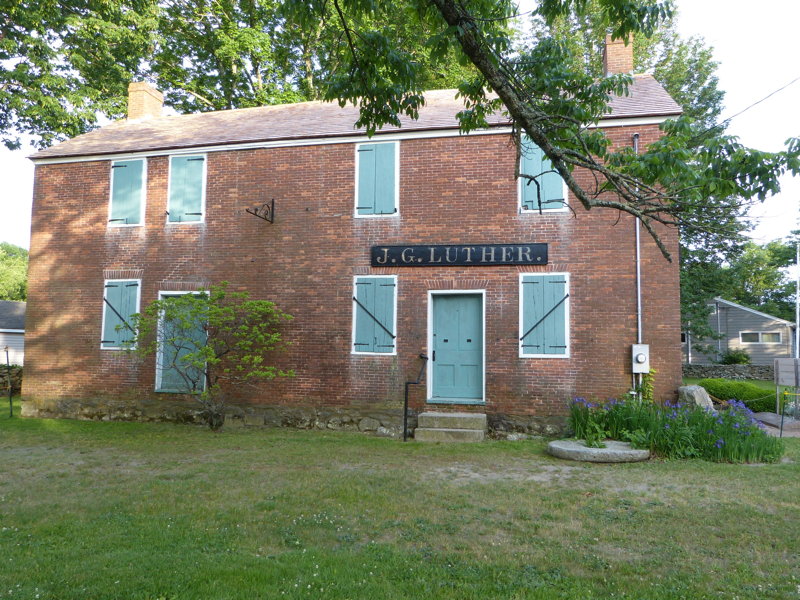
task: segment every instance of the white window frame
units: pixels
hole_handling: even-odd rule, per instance
[[[392,218],[400,216],[400,199],[399,195],[400,191],[400,142],[397,140],[382,142],[374,141],[358,143],[354,145],[355,150],[355,162],[354,187],[355,191],[354,204],[354,218]],[[381,145],[384,144],[391,144],[395,146],[395,179],[394,202],[395,212],[388,214],[358,214],[359,185],[359,175],[360,169],[359,148],[363,145]]]
[[[517,201],[519,214],[539,214],[539,208],[527,209],[524,207],[523,196],[523,187],[529,181],[522,177],[517,177]],[[568,192],[569,190],[566,181],[559,175],[562,181],[562,191],[564,200],[562,204],[559,208],[548,208],[542,207],[541,212],[544,213],[561,213],[568,212]],[[531,183],[531,185],[535,187],[535,184]]]
[[[147,183],[148,165],[146,157],[137,158],[133,158],[114,160],[110,162],[109,195],[108,210],[107,227],[141,227],[145,225],[146,217]],[[121,162],[130,162],[138,160],[142,162],[142,188],[140,196],[140,222],[135,224],[121,223],[116,223],[111,221],[112,217],[114,182],[114,164]]]
[[[783,344],[782,332],[778,331],[739,331],[739,340],[741,344],[746,345],[762,344],[766,345]],[[743,334],[758,334],[758,341],[754,342],[749,342],[742,339]],[[763,335],[766,334],[778,335],[778,342],[763,341]]]
[[[396,356],[398,351],[398,343],[399,337],[397,329],[398,311],[399,282],[397,275],[355,275],[352,281],[352,295],[350,300],[352,305],[351,346],[351,355],[368,356]],[[392,352],[368,352],[356,350],[356,324],[357,304],[352,298],[357,296],[357,281],[361,279],[393,279],[394,283],[394,302],[392,330],[395,336],[394,341],[394,348]]]
[[[179,392],[161,389],[161,371],[160,367],[162,355],[161,322],[162,324],[163,314],[159,314],[159,318],[157,326],[157,341],[156,352],[155,375],[155,385],[154,392],[161,393],[185,394],[189,392]],[[189,294],[198,294],[205,293],[199,290],[191,291],[158,290],[158,299],[162,300],[167,297],[178,296]],[[207,381],[203,377],[203,388],[199,392],[205,391],[207,387]]]
[[[170,226],[195,225],[205,223],[206,217],[206,197],[207,183],[208,153],[183,153],[181,154],[170,154],[168,157],[168,175],[167,198],[167,205],[166,224]],[[171,194],[172,164],[173,158],[198,158],[203,157],[203,166],[201,188],[201,212],[200,219],[196,221],[170,221],[169,215]]]
[[[102,340],[105,329],[106,315],[106,311],[110,309],[106,303],[107,285],[114,282],[133,281],[137,282],[136,314],[140,312],[141,304],[141,299],[142,279],[129,278],[125,279],[104,279],[103,288],[103,292],[102,311],[100,336],[101,340],[100,347],[101,350],[109,350],[113,351],[131,349],[136,349],[136,344],[129,347],[123,346],[103,346]]]
[[[571,356],[571,296],[570,273],[566,272],[548,272],[524,273],[519,273],[518,286],[518,302],[519,308],[518,321],[518,344],[519,358],[569,359]],[[523,329],[524,317],[523,279],[526,277],[549,277],[552,276],[561,276],[565,278],[565,293],[570,295],[564,300],[565,312],[564,320],[565,322],[565,343],[566,347],[564,354],[544,354],[526,353],[523,347],[523,340],[519,338],[526,333]]]

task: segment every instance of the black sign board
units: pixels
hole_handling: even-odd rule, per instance
[[[389,266],[425,267],[438,266],[485,266],[508,265],[546,265],[548,260],[546,243],[513,243],[509,244],[458,245],[373,246],[371,250],[371,263],[372,267]]]

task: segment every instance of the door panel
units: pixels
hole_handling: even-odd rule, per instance
[[[482,296],[475,294],[451,295],[432,295],[433,306],[432,347],[435,354],[432,364],[432,399],[465,399],[474,401],[483,399],[483,321]]]

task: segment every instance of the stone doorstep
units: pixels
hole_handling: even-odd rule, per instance
[[[484,432],[487,430],[487,415],[482,413],[446,412],[428,412],[420,413],[417,418],[418,420],[418,428],[429,429],[444,429],[467,430],[474,430]]]
[[[470,429],[442,428],[423,428],[417,427],[414,433],[414,440],[421,442],[479,442],[485,439],[484,430]]]

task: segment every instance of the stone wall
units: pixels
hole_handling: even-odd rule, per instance
[[[292,406],[230,405],[225,408],[226,417],[224,427],[288,427],[292,428],[360,432],[385,437],[402,438],[403,417],[401,409],[385,407],[381,408],[357,407],[324,408],[309,406]],[[22,401],[22,417],[57,418],[76,418],[82,420],[113,421],[166,422],[202,425],[201,406],[189,400],[144,400],[134,404],[124,398],[63,399],[45,404]],[[488,420],[490,437],[502,439],[520,439],[532,436],[555,436],[563,433],[566,428],[566,416],[544,417],[490,414]],[[408,419],[409,431],[412,435],[417,425],[417,412],[411,410]]]
[[[23,366],[13,365],[11,367],[11,374],[12,394],[19,394],[21,389]],[[7,394],[8,388],[8,368],[4,365],[0,365],[0,395]]]
[[[770,365],[695,365],[683,364],[683,376],[691,378],[722,378],[736,380],[754,379],[774,381],[774,368]]]

